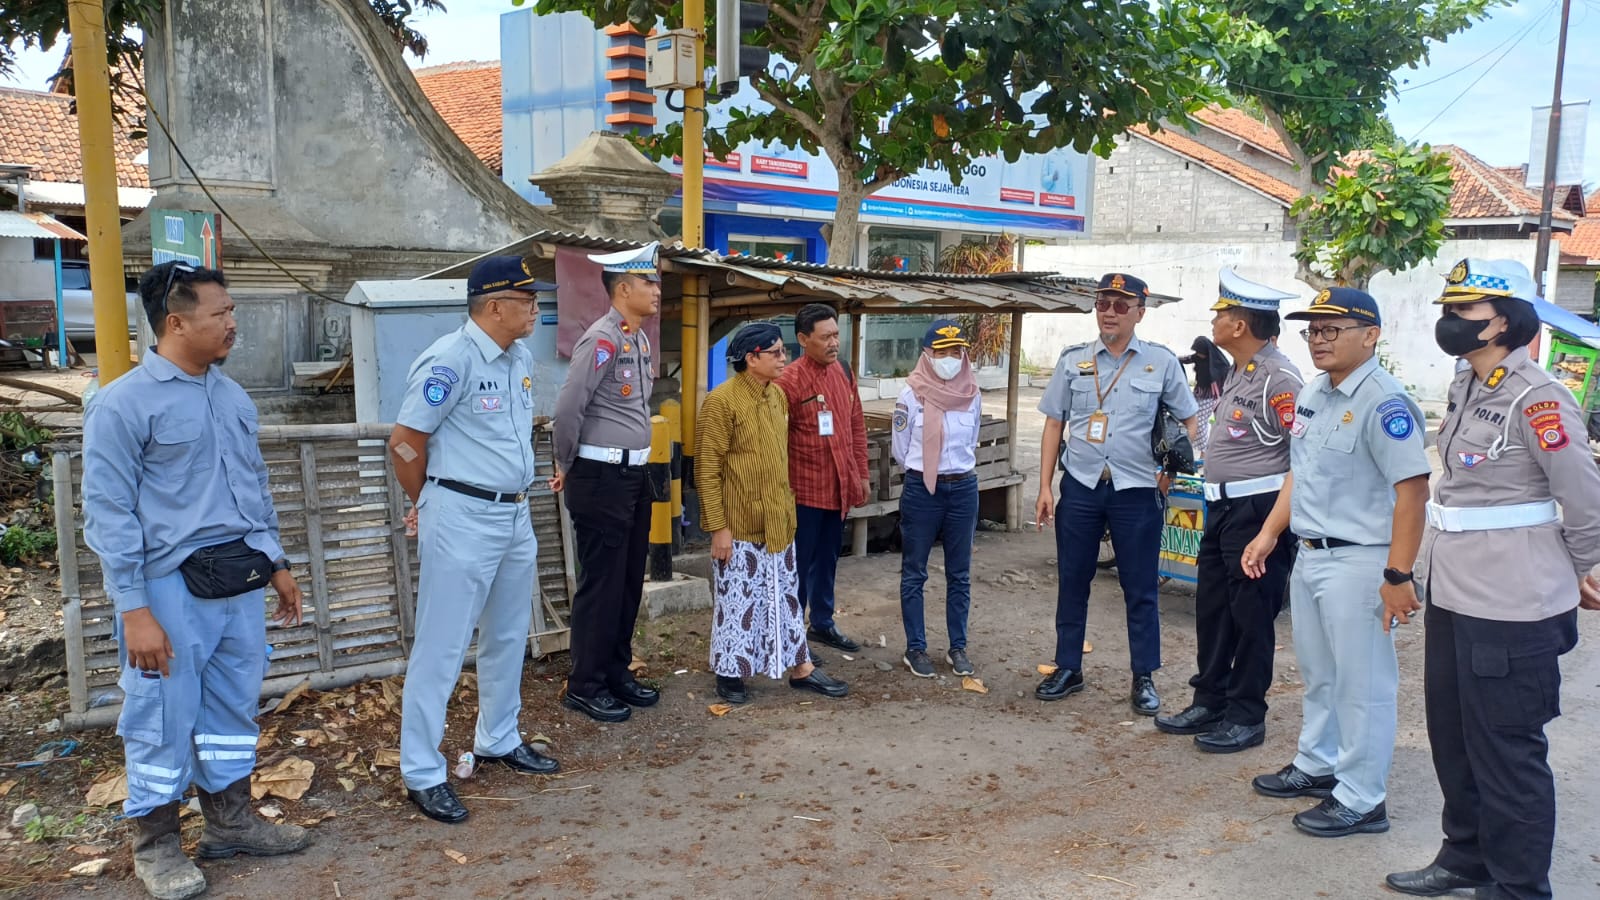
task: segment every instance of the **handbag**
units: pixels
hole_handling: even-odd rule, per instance
[[[1183,474],[1194,474],[1196,470],[1193,445],[1183,425],[1173,414],[1165,402],[1159,402],[1152,434],[1152,454],[1159,467],[1168,475]]]
[[[188,590],[195,597],[205,599],[221,599],[237,596],[266,587],[271,579],[272,561],[267,554],[250,546],[242,538],[197,550],[180,564],[179,569]]]

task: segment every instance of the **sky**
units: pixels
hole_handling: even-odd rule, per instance
[[[1550,104],[1557,43],[1560,0],[1521,0],[1434,49],[1426,66],[1397,73],[1401,91],[1389,104],[1390,116],[1401,136],[1437,144],[1454,143],[1494,165],[1516,165],[1528,162],[1533,107]],[[419,14],[414,25],[428,37],[431,51],[423,62],[407,57],[413,67],[498,57],[497,39],[499,15],[514,9],[510,0],[445,0],[449,12]],[[1590,100],[1583,181],[1592,187],[1600,186],[1600,0],[1572,0],[1563,95],[1564,103]],[[59,53],[23,52],[11,85],[41,90],[59,62]]]

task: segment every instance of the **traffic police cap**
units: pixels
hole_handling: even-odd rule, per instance
[[[942,349],[950,347],[970,348],[971,344],[967,330],[959,322],[943,319],[932,322],[924,335],[922,346],[926,349]]]
[[[589,260],[601,266],[605,272],[635,275],[653,282],[661,282],[656,256],[660,242],[652,242],[640,248],[607,254],[589,254]]]
[[[1381,325],[1381,319],[1376,301],[1370,294],[1356,289],[1344,287],[1335,287],[1321,291],[1314,300],[1312,305],[1305,310],[1288,314],[1283,318],[1291,320],[1307,320],[1317,318],[1347,317],[1374,326]]]
[[[1137,298],[1142,304],[1148,297],[1148,286],[1143,280],[1131,275],[1120,273],[1109,273],[1102,276],[1098,284],[1097,292],[1114,292]]]
[[[1525,266],[1518,262],[1509,260],[1488,260],[1468,258],[1459,261],[1446,277],[1446,285],[1442,295],[1434,302],[1444,305],[1475,302],[1496,298],[1514,298],[1530,303],[1539,298],[1537,287]]]
[[[555,283],[539,281],[535,279],[523,258],[516,256],[490,256],[475,264],[468,278],[468,296],[477,296],[507,290],[516,290],[530,292],[553,291],[558,287]]]
[[[1212,312],[1235,308],[1243,308],[1278,313],[1280,301],[1295,298],[1295,294],[1285,292],[1244,279],[1231,268],[1222,268],[1219,273],[1219,299],[1211,308]]]

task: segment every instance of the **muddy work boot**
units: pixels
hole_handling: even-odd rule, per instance
[[[149,894],[158,900],[184,900],[202,894],[208,888],[204,876],[182,850],[179,827],[179,803],[174,801],[133,820],[136,828],[132,852],[135,873]]]
[[[310,844],[310,835],[304,828],[294,825],[275,825],[259,817],[251,806],[250,779],[247,775],[215,794],[199,789],[200,803],[206,825],[198,846],[198,855],[205,859],[228,858],[240,853],[257,856],[275,856],[302,850]]]

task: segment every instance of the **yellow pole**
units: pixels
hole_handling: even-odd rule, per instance
[[[705,0],[683,0],[683,28],[695,32],[697,85],[685,91],[682,198],[684,244],[692,248],[702,248],[705,244],[703,205],[704,183],[704,134],[706,95],[703,82],[705,38]],[[704,275],[686,275],[683,282],[682,325],[682,395],[687,412],[682,417],[682,444],[684,457],[692,458],[695,450],[695,418],[705,391],[705,366],[704,333],[709,327],[709,300]]]
[[[130,370],[130,359],[115,162],[104,11],[99,0],[68,0],[69,24],[72,41],[72,62],[79,128],[96,340],[100,384],[105,385]]]
[[[652,439],[647,469],[652,498],[652,508],[648,556],[651,581],[670,581],[672,577],[671,557],[673,520],[671,510],[671,464],[672,443],[668,419],[660,414],[652,417]]]

